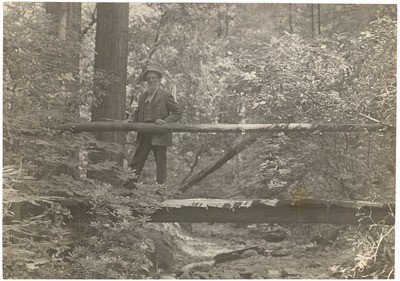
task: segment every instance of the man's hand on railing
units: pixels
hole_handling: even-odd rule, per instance
[[[167,123],[165,121],[161,119],[158,119],[154,122],[158,125],[162,125]]]

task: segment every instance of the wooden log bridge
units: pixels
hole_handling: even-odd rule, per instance
[[[112,122],[91,122],[65,125],[61,125],[55,128],[61,132],[69,131],[75,133],[84,132],[117,131],[159,132],[184,132],[207,133],[248,133],[283,132],[342,132],[385,131],[395,131],[395,126],[376,124],[316,124],[298,123],[276,124],[191,124],[173,123],[158,125],[151,123],[125,123],[118,121]]]
[[[313,199],[291,200],[272,200],[262,199],[241,201],[237,200],[207,199],[184,199],[182,200],[168,200],[162,203],[160,207],[150,217],[150,222],[183,222],[202,223],[206,222],[219,223],[316,223],[339,224],[349,224],[356,225],[360,223],[368,225],[378,223],[389,225],[394,225],[395,218],[394,217],[395,208],[394,204],[388,204],[359,201],[354,202],[346,201],[326,201]]]

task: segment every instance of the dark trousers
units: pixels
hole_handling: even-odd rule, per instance
[[[149,154],[152,149],[155,158],[157,171],[157,175],[156,180],[158,184],[164,184],[167,178],[167,162],[166,155],[167,147],[163,146],[155,146],[150,143],[152,139],[151,134],[142,133],[140,143],[132,159],[130,166],[134,171],[137,177],[134,181],[136,183],[142,171]]]

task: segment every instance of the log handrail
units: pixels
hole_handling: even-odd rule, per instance
[[[118,121],[111,122],[90,122],[74,124],[61,125],[54,128],[61,132],[69,131],[73,133],[87,132],[122,131],[155,132],[183,132],[206,133],[254,133],[277,132],[362,132],[364,131],[373,132],[379,131],[384,132],[394,132],[397,127],[378,124],[320,124],[298,123],[264,124],[194,124],[172,123],[162,125],[158,125],[151,123],[125,123]]]

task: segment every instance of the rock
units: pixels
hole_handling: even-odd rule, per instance
[[[315,268],[322,267],[322,264],[316,261],[314,262],[312,262],[305,267],[309,268]]]
[[[246,249],[234,250],[235,251],[221,253],[219,254],[214,257],[215,263],[216,264],[228,261],[236,260],[242,258],[242,254],[247,251],[252,250],[256,251],[259,254],[264,252],[264,248],[257,246],[252,246],[254,247],[244,248]]]
[[[245,246],[246,245],[246,241],[242,239],[237,238],[233,238],[232,240],[231,238],[231,241],[237,244]]]
[[[251,273],[250,279],[263,279],[265,278],[257,273],[253,273],[252,275]],[[246,278],[244,279],[248,279],[250,278]]]
[[[239,272],[239,273],[243,280],[244,279],[252,279],[252,274],[253,274],[255,273],[245,272]],[[263,278],[262,275],[261,278]]]
[[[286,239],[287,235],[287,234],[285,231],[281,230],[282,231],[277,231],[265,233],[261,238],[267,241],[268,242],[280,242]]]
[[[314,242],[310,243],[309,243],[305,245],[305,252],[314,251],[318,250],[321,247]]]
[[[247,267],[246,267],[242,265],[240,267],[239,265],[236,269],[238,270],[236,271],[242,272],[246,272]]]
[[[223,253],[219,254],[214,257],[215,263],[215,264],[224,262],[229,261],[240,259],[241,256],[240,253],[236,252],[231,252],[227,253]]]
[[[330,229],[328,230],[322,231],[316,234],[309,242],[315,242],[319,245],[329,245],[333,242],[336,241],[340,232],[339,229]]]
[[[210,277],[208,273],[199,271],[195,271],[191,276],[192,276],[192,279],[209,279]]]
[[[176,279],[176,277],[175,276],[167,275],[163,275],[159,278],[162,279],[170,279],[168,280],[172,279]]]
[[[252,229],[253,230],[258,228],[257,224],[249,224],[245,227],[248,229]]]
[[[183,272],[180,276],[179,274],[179,279],[190,279],[191,277],[191,275],[189,271],[187,271]]]
[[[290,255],[291,252],[289,250],[283,249],[278,249],[270,253],[271,256],[276,257],[281,257]]]
[[[247,268],[244,274],[250,275],[250,276],[255,273],[256,273],[261,276],[265,278],[268,278],[269,274],[269,270],[268,269],[265,265],[259,264],[254,264]]]
[[[183,272],[191,270],[192,272],[195,271],[210,271],[213,267],[213,261],[206,261],[202,262],[193,263],[183,266],[180,271]]]
[[[207,272],[213,269],[212,264],[214,263],[211,261],[205,261],[203,262],[192,263],[187,265],[186,265],[179,270],[177,271],[177,275],[182,279],[187,279],[187,278],[180,277],[185,273],[190,276],[191,274],[191,272]]]
[[[241,258],[248,258],[254,256],[258,256],[259,254],[256,250],[252,249],[248,250],[247,250],[241,254]]]
[[[283,278],[296,276],[300,276],[300,273],[296,270],[292,268],[285,268],[287,269],[283,269],[281,275]]]
[[[272,279],[278,279],[282,277],[282,272],[279,270],[269,270],[268,272],[268,276],[265,278]]]
[[[219,277],[222,279],[241,279],[241,277],[239,273],[235,271],[231,270],[227,270],[223,272],[221,272],[219,273]]]
[[[307,255],[303,252],[295,252],[294,254],[293,252],[293,257],[297,259],[300,259],[306,256]]]
[[[218,274],[214,271],[210,271],[209,274],[209,279],[217,279],[218,278]]]

